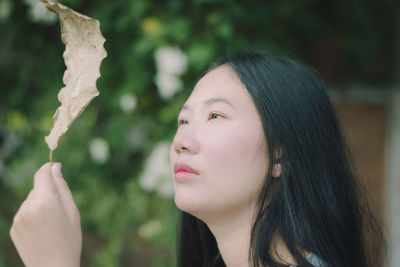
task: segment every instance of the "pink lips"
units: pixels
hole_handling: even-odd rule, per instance
[[[174,177],[176,181],[180,181],[188,179],[199,174],[196,170],[193,169],[189,166],[185,164],[181,163],[176,163],[174,166]]]

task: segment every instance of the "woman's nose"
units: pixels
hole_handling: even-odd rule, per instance
[[[192,126],[188,125],[184,125],[179,128],[178,129],[175,136],[173,140],[173,145],[176,153],[178,153],[178,154],[187,152],[188,153],[194,154],[198,153],[199,147],[199,143],[195,128]]]

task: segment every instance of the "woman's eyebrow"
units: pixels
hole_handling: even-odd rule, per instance
[[[204,103],[207,106],[209,106],[215,103],[222,102],[220,103],[224,103],[230,106],[234,109],[236,109],[234,105],[228,100],[226,98],[218,97],[215,97],[207,99]],[[183,105],[180,109],[181,110],[179,111],[188,109],[188,107],[187,105]]]
[[[220,98],[211,98],[205,101],[205,103],[208,107],[209,106],[215,103],[220,102],[230,105],[231,107],[235,109],[235,107],[230,101],[225,98],[218,97]]]

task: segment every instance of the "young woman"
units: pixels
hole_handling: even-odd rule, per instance
[[[332,106],[327,96],[324,84],[313,72],[298,63],[264,54],[250,53],[219,61],[210,67],[196,85],[191,95],[181,109],[178,118],[178,128],[170,150],[171,165],[174,171],[175,203],[182,212],[181,230],[179,242],[178,265],[183,267],[198,266],[310,266],[323,267],[378,266],[383,244],[383,239],[378,225],[360,194]],[[59,164],[46,163],[35,175],[34,187],[15,216],[10,235],[24,263],[29,267],[42,266],[79,266],[82,241],[79,214],[67,185],[62,177]]]

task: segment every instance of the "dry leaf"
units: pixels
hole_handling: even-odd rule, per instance
[[[57,147],[60,140],[71,124],[84,110],[93,98],[99,95],[96,85],[96,81],[100,74],[100,69],[101,61],[106,57],[107,53],[103,46],[105,40],[100,31],[100,25],[99,21],[78,13],[71,9],[61,4],[46,0],[41,0],[49,10],[58,13],[61,27],[61,38],[66,47],[63,56],[67,68],[62,79],[65,85],[60,91],[58,95],[58,99],[61,103],[54,115],[54,125],[50,133],[45,139],[50,151],[50,161],[52,161],[52,153]]]

